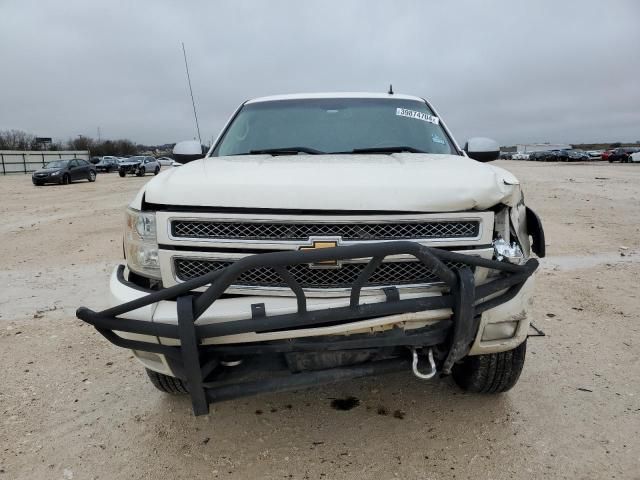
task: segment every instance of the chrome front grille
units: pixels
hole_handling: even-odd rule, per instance
[[[322,289],[337,288],[349,288],[357,278],[359,274],[365,267],[367,263],[347,263],[336,269],[327,269],[311,268],[305,264],[291,266],[288,270],[300,285],[304,288],[318,288]],[[392,262],[384,262],[373,272],[365,286],[374,287],[421,284],[426,284],[439,282],[438,277],[428,268],[420,262],[416,261]],[[186,258],[174,258],[174,265],[177,278],[182,281],[186,281],[228,266],[233,262],[226,261]],[[266,267],[262,267],[246,271],[233,283],[238,286],[273,287],[288,287],[285,283],[273,269]],[[460,267],[461,264],[444,262],[451,268]]]
[[[420,222],[350,223],[297,223],[218,221],[194,220],[172,220],[171,225],[171,233],[174,238],[279,241],[305,241],[312,237],[340,237],[345,241],[371,240],[434,239],[456,239],[478,237],[481,223],[477,220],[463,220]]]

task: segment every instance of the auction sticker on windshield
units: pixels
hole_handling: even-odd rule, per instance
[[[402,116],[421,120],[438,125],[439,123],[439,118],[435,116],[421,112],[416,111],[397,107],[396,112],[396,116]]]

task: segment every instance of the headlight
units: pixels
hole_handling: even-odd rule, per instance
[[[502,238],[498,238],[493,241],[494,253],[495,258],[499,261],[505,261],[511,263],[520,265],[525,263],[525,258],[520,246],[516,242],[512,242],[511,245]]]
[[[54,171],[56,172],[52,172],[51,175],[52,176],[58,176],[60,173],[60,171]]]
[[[161,279],[158,254],[158,246],[156,232],[156,218],[154,212],[143,212],[132,209],[127,209],[126,214],[126,224],[124,240],[125,254],[129,268],[137,273],[157,279]]]

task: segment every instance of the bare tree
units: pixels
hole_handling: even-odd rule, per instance
[[[70,139],[65,142],[56,141],[48,146],[48,150],[89,150],[94,156],[115,155],[133,155],[139,152],[141,148],[147,148],[135,144],[130,140],[126,139],[106,140],[99,141],[89,137],[79,136],[76,138]],[[0,131],[0,150],[38,150],[42,147],[36,143],[36,136],[20,130],[12,129],[13,130]]]
[[[30,150],[36,146],[35,136],[20,130],[12,129],[13,130],[0,131],[0,149],[7,150]]]

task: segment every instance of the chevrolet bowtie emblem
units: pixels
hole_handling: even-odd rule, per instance
[[[337,241],[313,241],[312,246],[303,246],[298,249],[302,251],[326,248],[333,248],[339,245]],[[323,261],[310,264],[313,268],[315,266],[319,267],[326,266],[333,267],[338,266],[337,260],[330,260],[326,261]]]

